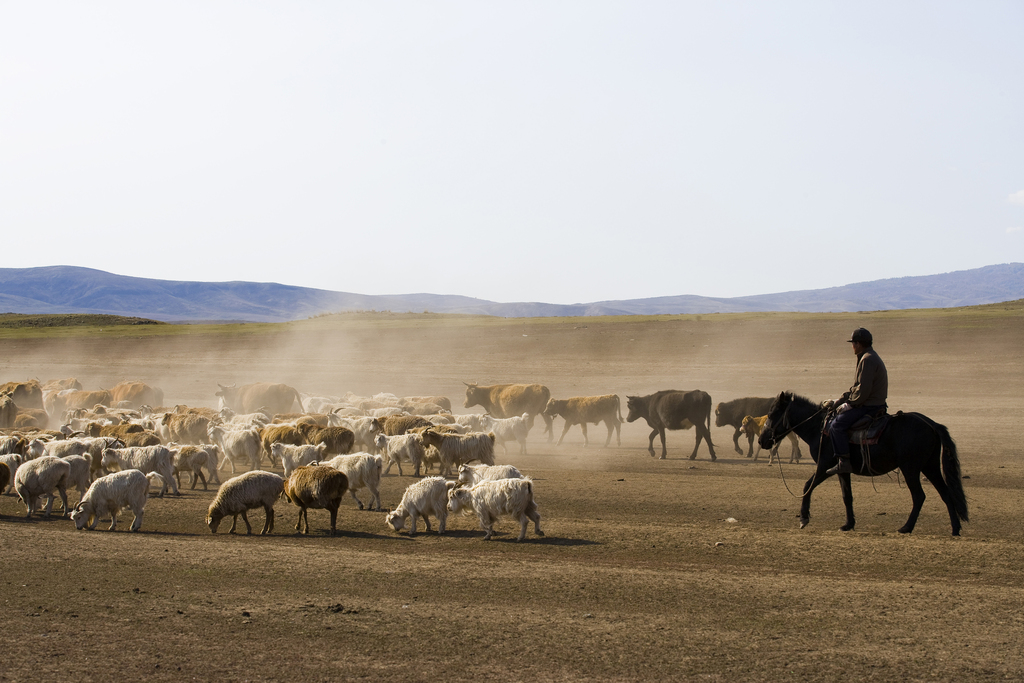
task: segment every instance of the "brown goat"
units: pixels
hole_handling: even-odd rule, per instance
[[[309,508],[329,510],[331,517],[331,536],[335,535],[337,512],[343,497],[348,489],[348,480],[345,474],[327,465],[311,465],[297,468],[285,482],[284,493],[289,500],[300,508],[297,522],[295,526],[296,531],[303,534],[309,534],[308,513]]]

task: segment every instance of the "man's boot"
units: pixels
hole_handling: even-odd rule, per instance
[[[853,472],[853,469],[850,460],[849,454],[844,454],[842,455],[836,454],[837,462],[834,466],[825,471],[825,475],[830,476],[840,474],[848,474]]]

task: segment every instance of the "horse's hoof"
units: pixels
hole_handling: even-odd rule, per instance
[[[808,525],[809,521],[808,519],[801,519],[799,524],[799,528],[802,529],[806,527]]]
[[[854,524],[846,524],[842,526],[841,525],[840,530],[845,532],[853,530],[855,526]]]
[[[912,532],[913,531],[913,527],[904,526],[898,529],[898,533],[903,534],[908,534]]]

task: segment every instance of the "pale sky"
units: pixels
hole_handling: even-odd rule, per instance
[[[269,282],[367,294],[459,294],[497,301],[587,302],[685,294],[728,297],[807,289],[1024,261],[1024,2],[639,2],[326,2],[277,1],[65,2],[0,0],[0,268],[79,264],[125,275],[177,280]]]

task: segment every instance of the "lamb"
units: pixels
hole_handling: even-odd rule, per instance
[[[262,446],[259,430],[255,427],[231,430],[222,425],[211,425],[208,430],[208,438],[221,449],[223,456],[219,466],[223,466],[225,461],[231,466],[231,474],[235,474],[235,461],[248,462],[253,470],[258,470],[262,456]]]
[[[403,459],[413,464],[415,477],[420,475],[420,469],[424,454],[424,447],[422,437],[417,434],[403,434],[389,437],[382,433],[377,435],[376,440],[377,449],[384,453],[388,460],[388,464],[383,474],[389,473],[392,464],[398,464],[400,477],[403,473],[401,463]]]
[[[144,473],[155,472],[161,475],[170,486],[175,495],[180,496],[173,472],[173,458],[176,452],[171,450],[164,446],[149,446],[145,447],[132,447],[117,449],[103,449],[101,464],[105,470],[113,470],[138,469]]]
[[[500,479],[483,481],[469,488],[461,487],[451,490],[448,495],[448,510],[452,512],[476,512],[482,528],[485,532],[484,540],[490,540],[494,533],[493,528],[494,522],[503,515],[511,516],[520,522],[521,528],[517,541],[524,540],[529,520],[534,522],[536,535],[540,536],[544,535],[540,527],[540,518],[533,495],[533,482],[529,479]]]
[[[85,528],[94,529],[102,516],[109,514],[111,518],[110,532],[116,530],[117,516],[122,508],[130,508],[135,515],[129,531],[138,531],[142,526],[144,508],[148,497],[149,479],[137,469],[128,469],[101,477],[93,482],[71,514],[71,518],[79,531]]]
[[[276,424],[271,424],[259,431],[262,444],[263,451],[268,454],[272,466],[278,466],[272,451],[272,446],[276,443],[280,443],[297,446],[307,444],[304,436],[294,425]]]
[[[190,473],[191,483],[190,490],[194,490],[197,482],[201,480],[205,491],[208,490],[207,480],[202,471],[204,465],[211,476],[211,481],[215,481],[217,473],[217,446],[212,444],[202,446],[186,445],[179,449],[173,460],[173,469],[177,485],[181,487],[180,476],[182,472]]]
[[[222,519],[230,514],[234,519],[228,533],[235,533],[238,515],[242,516],[247,528],[247,536],[253,532],[247,516],[247,511],[263,506],[265,513],[265,523],[260,535],[267,535],[273,531],[274,523],[274,505],[284,491],[285,480],[276,474],[258,470],[253,470],[227,480],[221,487],[209,508],[206,521],[212,533],[216,533]]]
[[[274,443],[271,448],[273,458],[280,461],[283,467],[285,478],[289,477],[298,467],[322,460],[327,450],[326,444],[296,446],[280,443]]]
[[[515,467],[511,465],[497,465],[493,466],[483,465],[472,465],[464,464],[459,467],[458,474],[458,480],[459,484],[467,486],[472,486],[483,481],[489,480],[510,479],[519,479],[524,478],[520,471]]]
[[[453,468],[477,459],[482,463],[488,465],[494,465],[494,445],[495,437],[494,433],[446,434],[439,433],[433,429],[428,429],[421,434],[424,445],[433,446],[438,449],[441,466],[441,475],[450,476]]]
[[[59,458],[45,455],[25,462],[19,467],[15,476],[15,491],[28,508],[26,517],[30,517],[35,510],[40,496],[48,496],[45,516],[50,517],[55,496],[53,494],[54,490],[58,492],[63,503],[62,517],[67,514],[68,506],[66,489],[70,475],[70,464]]]
[[[300,533],[309,534],[308,508],[329,510],[331,517],[331,535],[335,536],[337,513],[342,499],[348,487],[348,479],[344,473],[326,465],[311,465],[297,468],[285,482],[284,490],[287,498],[300,508],[298,519],[294,529]],[[304,520],[304,529],[301,527]]]
[[[379,485],[383,464],[383,458],[378,455],[373,455],[366,453],[359,453],[348,455],[339,455],[328,461],[321,463],[330,466],[344,473],[348,479],[348,491],[358,504],[360,511],[364,509],[363,502],[356,496],[355,491],[362,488],[367,488],[370,493],[370,509],[374,509],[372,503],[376,500],[376,510],[380,512],[381,508]]]
[[[531,426],[529,413],[524,413],[520,416],[500,419],[489,416],[485,416],[490,425],[483,431],[492,431],[495,436],[495,443],[503,446],[504,454],[507,455],[506,441],[516,441],[520,445],[520,455],[526,455],[526,439]]]
[[[445,533],[448,509],[447,504],[449,493],[457,484],[439,476],[423,478],[408,486],[398,507],[386,516],[386,524],[391,526],[398,533],[405,527],[406,519],[410,520],[409,536],[415,536],[418,518],[422,517],[427,531],[431,531],[430,515],[438,520],[438,536]]]

